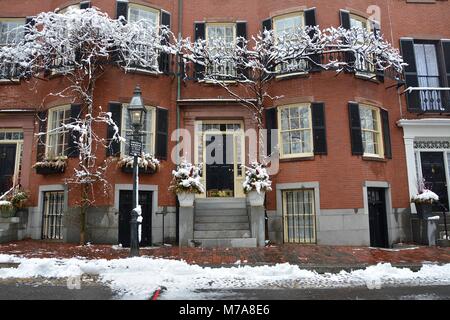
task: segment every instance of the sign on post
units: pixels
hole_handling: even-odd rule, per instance
[[[142,143],[139,141],[131,140],[130,142],[129,155],[132,156],[140,156],[142,153]]]

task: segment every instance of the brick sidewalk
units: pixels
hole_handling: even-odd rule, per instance
[[[336,246],[300,245],[285,244],[263,248],[232,248],[212,249],[167,247],[145,248],[141,249],[141,255],[160,258],[184,260],[189,263],[214,266],[227,265],[234,265],[238,260],[243,264],[256,265],[282,263],[288,262],[306,267],[319,266],[364,266],[376,264],[382,262],[389,262],[395,265],[420,265],[425,262],[442,263],[450,263],[450,248],[426,247],[421,246],[401,249],[378,249],[363,247]],[[75,244],[60,243],[29,240],[0,244],[0,254],[11,254],[20,256],[41,258],[46,257],[63,258],[80,257],[92,259],[104,259],[127,258],[129,249],[118,249],[110,245],[93,245],[81,247]]]

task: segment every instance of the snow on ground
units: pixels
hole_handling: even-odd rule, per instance
[[[350,272],[342,271],[336,274],[319,274],[313,271],[303,270],[299,267],[285,263],[272,266],[241,266],[214,268],[191,265],[183,261],[150,258],[145,257],[110,260],[85,260],[80,258],[64,259],[47,258],[43,259],[35,258],[22,258],[9,255],[0,255],[0,262],[7,263],[19,263],[18,268],[0,268],[0,279],[9,278],[30,278],[34,277],[57,278],[75,277],[86,274],[99,276],[100,281],[108,285],[123,299],[148,299],[157,288],[162,287],[168,288],[160,297],[166,299],[200,299],[204,293],[196,291],[200,289],[208,289],[279,288],[327,288],[364,286],[370,289],[378,289],[384,286],[417,285],[450,285],[450,264],[442,265],[424,265],[418,273],[406,268],[397,268],[385,263]]]

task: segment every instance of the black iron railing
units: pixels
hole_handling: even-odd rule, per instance
[[[20,75],[20,70],[18,65],[14,63],[6,63],[1,65],[0,68],[0,80],[18,80]]]
[[[408,100],[408,110],[412,112],[429,113],[450,113],[450,88],[444,88],[410,87],[405,90]]]

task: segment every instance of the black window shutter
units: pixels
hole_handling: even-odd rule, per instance
[[[238,38],[240,37],[244,39],[247,39],[247,23],[245,22],[237,22],[236,25],[236,33]],[[246,69],[244,67],[243,71],[242,69],[238,70],[238,75],[242,75],[246,77],[248,77],[248,74]],[[243,47],[244,43],[240,41],[238,44],[241,47]]]
[[[43,161],[45,159],[46,145],[46,134],[45,134],[38,136],[37,149],[37,159],[36,157],[37,162]],[[48,113],[47,111],[37,112],[38,120],[38,125],[39,133],[46,133],[47,131],[47,127]]]
[[[312,8],[304,11],[305,23],[306,26],[310,26],[313,27],[317,25],[316,18],[316,8]],[[321,63],[320,55],[312,55],[311,58],[313,62],[311,62],[311,67],[309,71],[312,72],[320,72],[322,68],[317,65]],[[315,33],[312,29],[309,33],[309,35],[311,39],[313,38]]]
[[[312,115],[313,135],[314,150],[314,154],[319,155],[326,155],[327,153],[326,127],[325,120],[325,104],[320,102],[316,102],[311,104]]]
[[[409,65],[404,68],[404,71],[406,84],[406,88],[413,87],[418,87],[418,77],[417,73],[415,56],[414,47],[414,41],[411,37],[410,39],[405,38],[400,40],[401,52],[405,62]],[[411,93],[406,93],[407,106],[409,111],[420,111],[421,107],[421,102],[420,95],[419,91],[411,91]]]
[[[200,23],[195,23],[195,28],[194,33],[195,41],[199,40],[200,39],[205,40],[206,34],[206,26],[204,22],[198,22]],[[194,77],[197,79],[203,79],[205,70],[205,66],[200,64],[195,64],[195,73]]]
[[[340,17],[341,27],[345,29],[350,30],[351,28],[351,24],[350,15],[349,11],[344,10],[340,10]],[[353,73],[354,71],[354,66],[356,58],[355,59],[355,54],[352,52],[346,52],[345,54],[346,62],[348,63],[348,67],[344,67],[344,71],[348,73],[348,72]]]
[[[81,2],[80,3],[80,9],[87,9],[91,7],[91,5],[90,1],[83,1]]]
[[[107,156],[120,156],[120,141],[112,141],[114,134],[114,127],[109,124],[107,131],[107,142],[109,146],[106,151]],[[121,133],[122,111],[122,103],[112,102],[109,105],[109,110],[112,119],[115,123],[119,130],[119,134]]]
[[[118,20],[121,16],[124,18],[123,22],[126,23],[126,21],[128,18],[128,2],[121,1],[117,1],[116,4],[117,5],[116,10],[116,17]]]
[[[267,134],[267,139],[266,146],[267,154],[269,155],[273,154],[278,143],[277,138],[278,140],[278,134],[277,136],[276,131],[272,132],[272,130],[276,130],[277,128],[278,123],[277,116],[277,108],[272,108],[270,109],[266,109],[265,111],[265,115]]]
[[[268,30],[268,31],[272,30],[273,26],[272,28],[272,19],[270,18],[267,19],[262,22],[262,31]]]
[[[159,57],[158,63],[159,65],[159,71],[163,72],[165,74],[169,74],[170,68],[170,57],[168,53],[162,52]],[[171,25],[171,17],[170,13],[163,11],[161,11],[161,25],[165,26],[170,29]],[[169,39],[167,37],[163,37],[165,38],[161,39],[161,44],[164,45],[168,43]]]
[[[155,157],[158,159],[167,159],[168,147],[168,109],[158,108],[156,110],[156,130]]]
[[[348,30],[351,28],[350,15],[349,11],[344,10],[340,10],[340,17],[341,27]]]
[[[385,158],[390,159],[392,159],[392,151],[390,133],[390,128],[388,111],[381,109],[381,117],[383,134],[383,138],[384,150]]]
[[[349,102],[348,106],[349,110],[349,121],[351,137],[351,147],[353,155],[363,155],[364,152],[363,147],[362,140],[361,125],[359,109],[359,104],[354,102]]]
[[[68,151],[68,157],[73,158],[78,157],[79,155],[79,149],[77,145],[77,142],[80,136],[79,132],[75,131],[71,131],[73,132],[69,132]],[[73,104],[71,105],[70,114],[70,118],[69,123],[73,122],[79,119],[81,114],[81,104]]]

